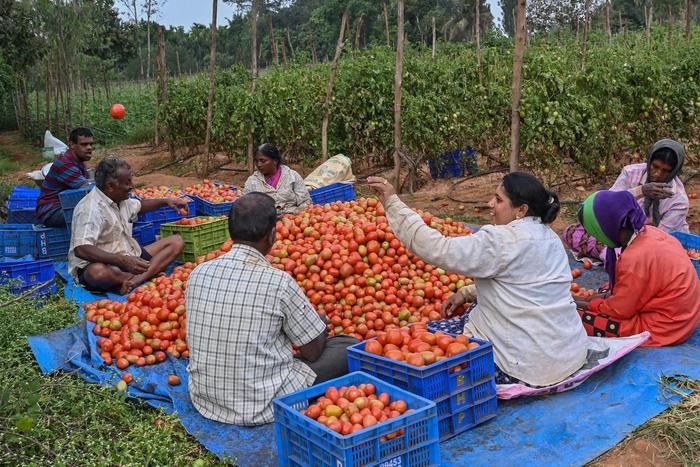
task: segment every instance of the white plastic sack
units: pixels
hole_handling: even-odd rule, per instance
[[[60,155],[66,152],[68,146],[59,139],[53,136],[49,130],[46,130],[44,137],[44,148],[52,147],[54,151],[54,155]]]
[[[318,167],[304,179],[305,184],[308,189],[314,189],[330,185],[330,184],[340,182],[349,182],[354,180],[355,178],[352,172],[352,160],[345,155],[339,154],[332,157]]]

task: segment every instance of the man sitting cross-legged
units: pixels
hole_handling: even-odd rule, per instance
[[[326,325],[291,275],[272,267],[265,256],[275,243],[277,212],[274,199],[266,194],[254,192],[237,199],[229,215],[229,231],[234,244],[229,253],[199,266],[189,276],[186,297],[187,321],[187,337],[190,355],[189,366],[189,389],[193,404],[204,417],[222,422],[243,425],[258,425],[273,422],[272,399],[342,375],[348,371],[346,348],[359,341],[349,336],[327,337]],[[299,347],[300,359],[293,356],[292,345]]]
[[[162,239],[142,249],[132,235],[132,228],[138,214],[168,206],[175,210],[187,212],[187,202],[181,199],[136,200],[128,197],[133,188],[131,168],[125,161],[114,158],[106,158],[98,164],[95,174],[96,187],[79,202],[73,213],[71,242],[69,254],[69,270],[80,284],[93,291],[116,291],[123,294],[165,270],[168,265],[183,251],[184,243],[180,236],[173,236]]]

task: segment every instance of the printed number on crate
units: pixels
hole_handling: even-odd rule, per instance
[[[397,467],[402,466],[402,460],[400,456],[393,458],[386,461],[380,464],[379,463],[379,467]]]

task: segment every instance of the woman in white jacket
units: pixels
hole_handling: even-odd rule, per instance
[[[421,218],[398,198],[391,184],[382,178],[372,177],[367,181],[380,194],[391,228],[408,249],[425,261],[449,271],[473,277],[476,285],[462,289],[449,298],[443,309],[448,317],[457,306],[478,297],[478,302],[468,314],[464,327],[464,333],[493,343],[495,362],[498,368],[496,382],[501,384],[520,383],[536,387],[547,386],[563,381],[582,367],[587,359],[587,338],[570,291],[572,277],[566,253],[560,239],[548,225],[557,217],[560,207],[556,194],[547,190],[538,179],[528,173],[514,172],[504,177],[489,204],[493,218],[493,225],[486,225],[474,234],[463,237],[446,237],[426,225]]]

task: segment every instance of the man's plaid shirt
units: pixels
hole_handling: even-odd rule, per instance
[[[257,425],[273,422],[272,400],[276,397],[309,387],[317,376],[308,366],[292,356],[292,345],[301,346],[309,343],[324,331],[325,325],[300,288],[289,274],[272,267],[265,257],[252,247],[236,244],[229,253],[217,259],[198,266],[189,277],[186,296],[187,322],[187,338],[190,351],[189,369],[189,388],[194,406],[206,418],[239,425]]]

